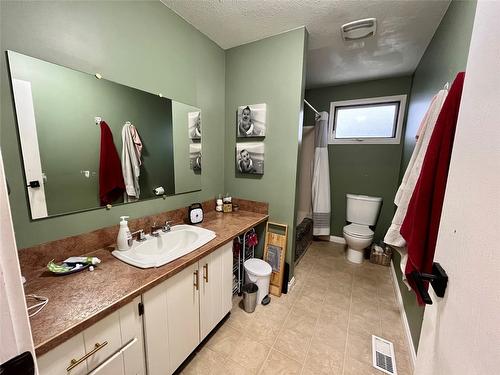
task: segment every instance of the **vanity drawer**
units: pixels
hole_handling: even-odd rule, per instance
[[[72,365],[72,361],[74,358],[76,362],[79,359],[84,358],[85,354],[85,346],[82,332],[66,341],[61,345],[57,347],[37,358],[38,369],[40,375],[64,375],[68,374],[75,375],[84,375],[88,373],[87,364],[85,360],[81,361],[78,364]]]
[[[87,358],[87,367],[90,372],[121,348],[122,344],[121,338],[119,312],[117,311],[98,322],[83,332],[85,345],[85,352],[87,353],[95,352]]]
[[[81,333],[75,336],[37,359],[40,375],[81,375],[88,374],[145,375],[145,360],[143,346],[142,318],[139,314],[138,307],[141,298],[137,297],[134,301],[96,323]]]
[[[127,366],[126,357],[132,353],[136,352],[140,346],[138,338],[133,338],[116,352],[112,355],[90,372],[89,371],[88,375],[116,375],[139,374],[142,372],[136,372],[136,370]]]

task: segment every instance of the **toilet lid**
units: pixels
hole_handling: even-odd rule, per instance
[[[251,258],[244,262],[244,267],[246,271],[254,275],[259,276],[269,276],[272,272],[272,267],[266,262],[260,259],[255,258]]]
[[[354,237],[361,238],[368,238],[373,237],[374,233],[368,226],[353,223],[348,225],[343,228],[343,230],[345,233]]]

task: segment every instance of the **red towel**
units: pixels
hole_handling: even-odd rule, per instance
[[[425,273],[431,273],[440,220],[453,144],[465,74],[464,72],[459,72],[456,77],[440,112],[427,149],[420,174],[410,201],[400,232],[407,243],[408,255],[408,260],[405,271],[409,283],[413,290],[418,291],[415,284],[409,275],[414,271]],[[421,306],[423,302],[417,292],[417,300]],[[428,282],[424,284],[428,289]]]
[[[125,190],[125,186],[122,171],[121,162],[116,149],[111,131],[106,122],[102,121],[100,122],[101,131],[100,158],[99,175],[99,194],[101,207],[102,206],[110,204],[122,196]]]

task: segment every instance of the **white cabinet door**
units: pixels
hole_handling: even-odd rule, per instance
[[[222,294],[220,290],[222,283],[222,260],[218,249],[199,261],[199,268],[201,273],[200,298],[200,331],[201,339],[202,341],[218,323],[218,319],[221,313],[222,301]]]
[[[87,366],[89,371],[91,371],[120,349],[122,345],[119,318],[119,312],[117,311],[99,321],[87,329],[83,332],[86,350],[86,353],[90,353],[95,350],[95,354],[91,355],[87,360]]]
[[[221,287],[222,299],[222,307],[221,316],[219,322],[226,314],[230,312],[232,308],[233,286],[233,243],[232,241],[222,247],[217,251],[221,251],[222,265],[222,283]]]
[[[202,341],[230,310],[232,305],[232,266],[233,262],[232,247],[232,243],[228,243],[199,261],[199,267],[201,275],[200,296],[200,338]]]
[[[161,375],[173,373],[192,352],[200,342],[220,321],[230,310],[232,306],[232,266],[233,262],[232,243],[228,243],[198,262],[190,266],[161,284],[143,294],[142,298],[144,305],[144,332],[148,375]]]
[[[159,375],[170,374],[170,365],[168,325],[167,312],[167,281],[166,281],[143,294],[144,312],[143,318],[144,324],[144,331],[146,354],[148,375]]]
[[[146,375],[145,362],[144,345],[142,317],[139,313],[138,305],[142,301],[140,296],[130,303],[119,310],[121,333],[121,338],[122,346],[137,338],[133,345],[128,346],[126,350],[123,351],[123,356],[125,375]]]
[[[195,263],[161,284],[143,294],[145,341],[148,375],[163,375],[173,373],[177,368],[199,344],[199,287],[201,280],[198,270],[198,264]]]
[[[72,359],[77,360],[85,356],[85,348],[83,334],[80,333],[47,353],[37,358],[38,368],[40,375],[83,375],[88,373],[87,364],[85,360],[84,360],[70,371],[68,373],[67,369],[71,364]]]
[[[195,263],[171,278],[167,280],[167,307],[168,335],[170,358],[170,369],[172,374],[177,368],[191,353],[196,348],[200,341],[199,332],[199,288],[201,281],[201,276],[198,269],[198,263]]]

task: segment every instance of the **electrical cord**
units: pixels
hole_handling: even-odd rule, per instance
[[[26,294],[27,303],[30,299],[38,302],[33,305],[27,307],[29,317],[32,317],[39,313],[48,303],[49,302],[49,298],[48,297],[40,296],[33,294],[28,294],[27,296]],[[30,310],[35,310],[34,312],[30,312]]]

